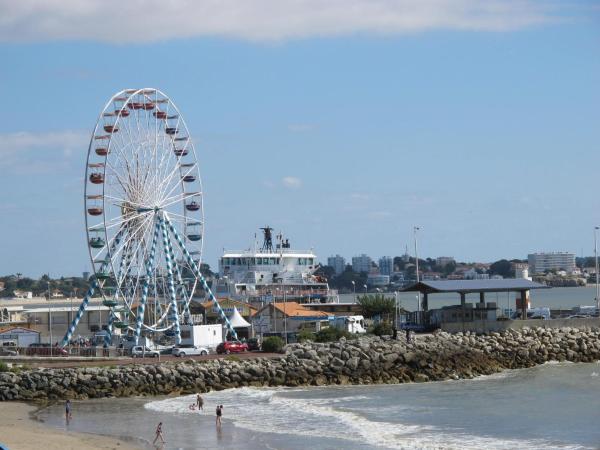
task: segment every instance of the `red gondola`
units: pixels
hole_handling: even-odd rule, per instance
[[[152,114],[158,119],[166,119],[167,117],[167,113],[163,111],[156,111]]]
[[[143,109],[146,110],[151,110],[155,108],[155,104],[152,102],[147,102],[143,104]]]
[[[194,182],[196,179],[197,178],[193,175],[186,175],[182,177],[183,182]]]
[[[178,132],[177,128],[173,127],[166,127],[165,129],[165,133],[169,135],[174,135]]]
[[[104,131],[108,133],[114,133],[118,131],[119,129],[117,126],[113,125],[105,125],[104,127]]]
[[[92,182],[94,184],[102,184],[104,181],[104,177],[102,173],[95,172],[95,173],[90,174],[90,178],[89,176],[90,182]]]
[[[200,209],[200,205],[194,201],[192,201],[185,206],[188,211],[196,211]]]
[[[108,148],[101,147],[95,149],[95,153],[100,156],[105,156],[109,153]]]
[[[122,117],[127,117],[131,114],[130,113],[127,109],[123,108],[119,110],[114,111],[116,112],[114,113]]]
[[[93,216],[97,216],[101,215],[103,211],[102,208],[96,207],[92,207],[87,209],[88,213],[89,214]]]
[[[138,110],[143,108],[143,104],[139,102],[131,102],[127,104],[128,108],[134,110]]]

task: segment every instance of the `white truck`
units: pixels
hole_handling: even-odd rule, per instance
[[[223,327],[219,324],[215,324],[211,325],[181,325],[181,342],[180,346],[185,346],[202,347],[214,350],[223,340]]]
[[[366,329],[363,315],[353,315],[351,316],[337,316],[330,321],[330,326],[336,327],[336,328],[344,330],[348,332],[358,334],[362,333],[366,333]]]

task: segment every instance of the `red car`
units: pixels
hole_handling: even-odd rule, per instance
[[[217,353],[220,354],[227,353],[225,354],[234,353],[239,353],[248,351],[248,344],[238,341],[227,341],[219,344],[216,349]]]

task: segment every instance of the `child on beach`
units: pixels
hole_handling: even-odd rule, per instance
[[[220,427],[221,425],[221,421],[223,405],[218,405],[216,409],[216,423],[217,427]]]
[[[164,445],[165,441],[162,435],[162,422],[159,422],[159,423],[156,429],[156,435],[154,440],[152,444],[153,444],[153,446],[160,437],[161,443],[163,443]]]
[[[65,416],[67,423],[72,418],[71,409],[71,404],[70,400],[67,400],[65,404]]]

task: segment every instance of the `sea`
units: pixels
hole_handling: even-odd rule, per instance
[[[162,421],[165,441],[164,449],[431,449],[600,449],[600,363],[548,363],[534,368],[506,371],[493,375],[466,380],[388,385],[311,387],[307,388],[241,388],[203,394],[205,411],[191,410],[196,395],[161,398],[129,398],[77,401],[73,402],[73,417],[69,424],[65,424],[63,403],[47,407],[38,412],[38,419],[55,428],[115,436],[135,441],[148,448],[156,448],[151,445],[156,425]],[[215,423],[215,407],[224,404],[223,424],[219,429]]]
[[[570,309],[576,306],[585,305],[595,305],[596,290],[594,284],[583,287],[566,287],[531,290],[530,295],[531,307],[548,307],[552,309]],[[430,309],[460,304],[460,295],[455,293],[441,293],[439,294],[430,294],[428,300]],[[496,302],[499,309],[515,308],[515,293],[498,292],[500,293],[487,293],[485,297],[486,302]],[[408,293],[398,293],[398,304],[409,311],[417,310],[418,300],[417,293],[412,292]],[[364,293],[357,291],[356,295],[352,294],[340,294],[340,302],[354,302],[356,297]],[[479,302],[479,293],[466,295],[466,301],[475,303]],[[393,296],[393,293],[386,293],[385,296]]]

